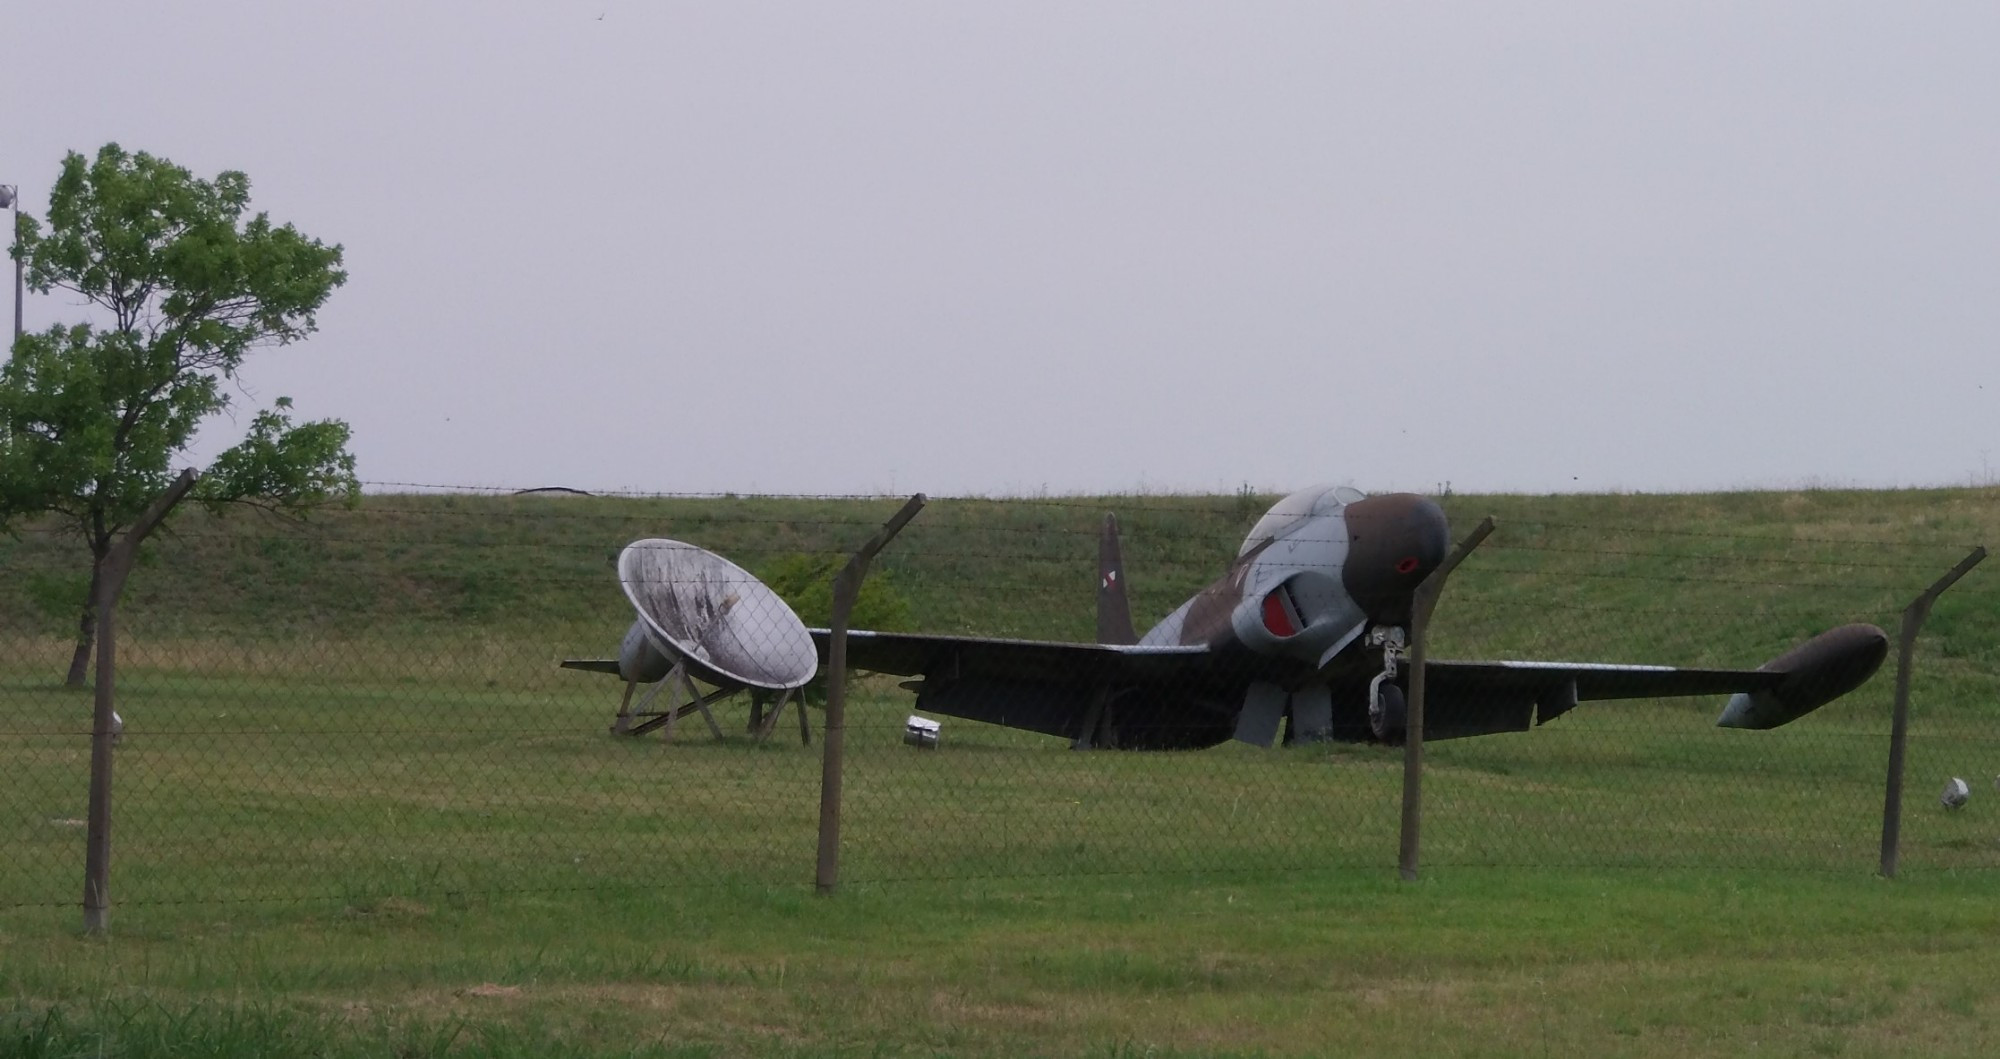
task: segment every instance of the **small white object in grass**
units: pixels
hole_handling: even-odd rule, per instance
[[[936,749],[939,743],[941,722],[911,714],[906,720],[906,727],[903,741],[908,745],[922,749]]]
[[[1941,804],[1948,809],[1956,809],[1965,805],[1969,798],[1969,786],[1966,781],[1961,778],[1953,777],[1946,785],[1940,797]]]
[[[114,709],[112,712],[111,735],[111,739],[114,744],[119,743],[122,739],[122,734],[124,727],[124,723],[121,716]]]

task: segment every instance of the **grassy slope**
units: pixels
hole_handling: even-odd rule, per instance
[[[896,501],[380,495],[298,525],[244,512],[223,520],[190,510],[148,552],[127,593],[126,620],[152,635],[203,638],[364,637],[402,629],[433,637],[448,627],[475,634],[547,642],[551,629],[622,626],[612,569],[618,547],[639,536],[672,535],[722,552],[756,571],[789,552],[844,555],[895,509]],[[1620,634],[1578,628],[1603,624],[1562,618],[1568,607],[1645,614],[1737,611],[1772,642],[1790,637],[1799,623],[1848,610],[1893,611],[1975,543],[2000,537],[2000,488],[1943,490],[1526,497],[1450,497],[1445,503],[1460,533],[1484,514],[1496,515],[1502,528],[1454,585],[1453,603],[1515,609],[1503,624],[1516,629],[1561,627],[1616,647]],[[1065,639],[1088,637],[1098,519],[1108,510],[1122,517],[1135,614],[1143,622],[1163,614],[1219,571],[1270,497],[1126,496],[1003,501],[935,500],[877,566],[911,599],[916,628]],[[63,634],[82,586],[75,545],[52,525],[0,540],[0,630]],[[1974,580],[1948,598],[1934,632],[1946,652],[1992,650],[2000,592]],[[1632,643],[1657,648],[1656,635]]]
[[[190,510],[150,554],[128,593],[130,620],[168,633],[199,635],[365,634],[392,625],[434,631],[447,622],[508,634],[542,636],[551,623],[617,623],[621,604],[612,572],[619,547],[637,537],[669,535],[712,548],[757,571],[789,552],[845,556],[898,507],[896,501],[422,496],[369,496],[357,510],[326,510],[302,525],[245,513],[221,520]],[[1081,637],[1092,627],[1086,605],[1093,587],[1097,520],[1108,507],[1121,510],[1140,551],[1132,561],[1156,573],[1142,589],[1141,609],[1163,611],[1212,575],[1264,503],[1209,498],[1156,497],[1048,502],[935,501],[878,566],[912,597],[919,627]],[[60,631],[68,617],[52,607],[66,586],[81,591],[68,543],[55,526],[41,526],[0,547],[0,564],[24,579],[0,595],[0,626]]]
[[[138,727],[121,756],[118,936],[107,945],[72,938],[79,699],[47,687],[66,654],[47,601],[70,575],[47,534],[0,544],[0,706],[10,721],[0,893],[31,904],[0,915],[0,987],[20,1010],[0,1045],[90,1051],[111,1031],[129,1044],[277,1054],[427,1052],[439,1045],[511,1055],[649,1048],[660,1054],[1095,1054],[1403,1052],[1559,1054],[1587,1047],[1624,1053],[1982,1054],[1994,1035],[1993,972],[1996,806],[1911,815],[1901,884],[1871,880],[1886,678],[1795,728],[1745,739],[1706,727],[1713,703],[1585,710],[1537,733],[1438,745],[1432,756],[1425,884],[1393,886],[1395,755],[1365,748],[1074,756],[999,730],[953,725],[946,752],[916,758],[894,741],[907,697],[872,685],[855,707],[845,898],[805,897],[818,759],[811,749],[687,740],[672,749],[602,739],[609,689],[549,665],[562,654],[606,652],[626,622],[609,571],[618,544],[637,535],[679,535],[758,567],[787,551],[837,551],[863,538],[894,502],[378,497],[305,526],[190,517],[133,583],[124,700]],[[2000,540],[2000,492],[1936,492],[1450,499],[1456,527],[1492,512],[1503,529],[1452,584],[1439,651],[1753,665],[1799,635],[1854,616],[1883,622],[1974,542]],[[1214,573],[1268,498],[1143,497],[1037,502],[938,501],[884,558],[920,629],[1081,638],[1088,634],[1097,517],[1120,512],[1140,620],[1160,614]],[[1913,804],[1940,775],[2000,772],[2000,581],[1984,570],[1944,597],[1921,652]],[[303,899],[279,904],[207,904],[221,894]]]

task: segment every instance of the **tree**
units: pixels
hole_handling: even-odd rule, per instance
[[[39,293],[69,290],[96,308],[99,319],[23,335],[0,373],[0,530],[26,518],[54,513],[76,530],[91,555],[91,586],[84,600],[67,684],[82,685],[95,635],[94,601],[121,531],[140,539],[171,512],[171,501],[140,522],[177,480],[173,469],[202,423],[232,407],[226,387],[252,349],[295,342],[316,330],[315,312],[345,279],[339,245],[328,246],[260,213],[245,219],[250,184],[243,172],[225,171],[209,182],[164,159],[106,144],[93,159],[68,153],[51,193],[46,232],[32,216],[19,216],[13,252],[26,263],[26,284]],[[289,398],[253,415],[244,441],[220,455],[187,495],[215,509],[241,503],[294,514],[359,493],[346,423],[334,419],[293,424]]]
[[[809,625],[824,627],[831,624],[833,581],[846,562],[846,556],[824,553],[786,553],[773,559],[757,572],[760,580],[773,590]],[[879,570],[863,582],[850,617],[851,627],[885,631],[907,630],[911,624],[911,603],[896,585],[889,571]]]

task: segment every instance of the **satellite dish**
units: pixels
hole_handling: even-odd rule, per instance
[[[695,677],[716,686],[783,690],[800,688],[818,673],[818,652],[802,621],[783,599],[747,571],[719,555],[683,542],[654,538],[632,542],[619,554],[618,571],[623,591],[637,611],[649,637],[661,652],[684,663]]]

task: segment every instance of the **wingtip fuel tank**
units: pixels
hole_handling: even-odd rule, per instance
[[[1889,641],[1885,632],[1872,624],[1855,623],[1828,630],[1768,662],[1759,670],[1782,675],[1770,687],[1733,694],[1717,721],[1719,727],[1762,730],[1782,726],[1851,691],[1871,677],[1886,657]]]

